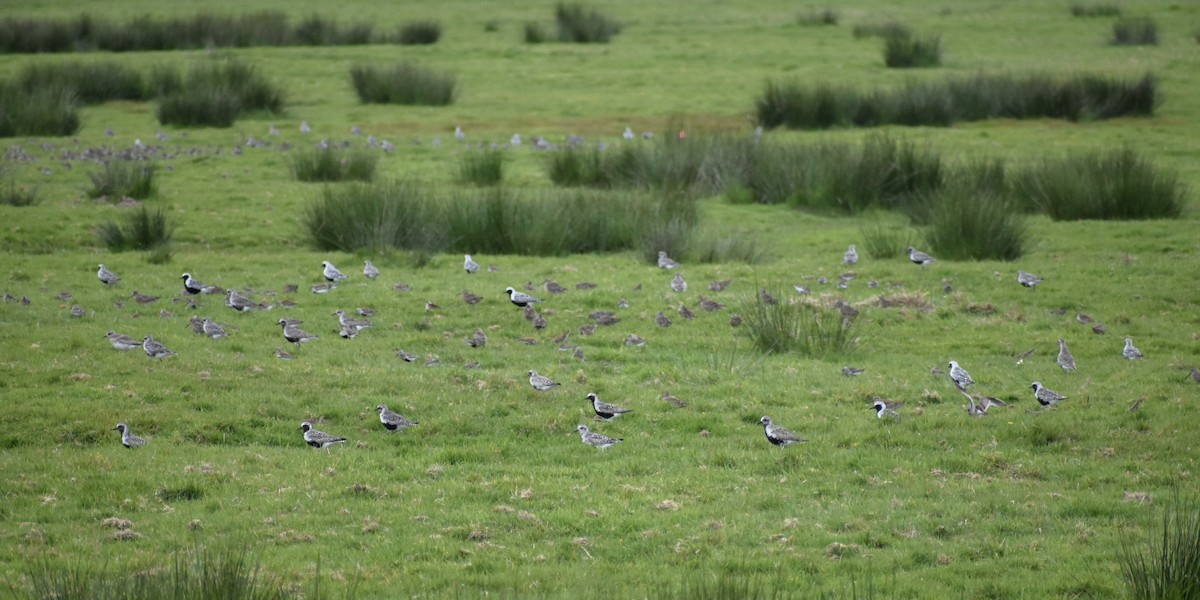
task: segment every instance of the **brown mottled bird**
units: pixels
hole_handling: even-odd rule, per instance
[[[549,279],[544,279],[544,287],[547,292],[553,294],[561,294],[566,292],[567,290],[557,283]]]
[[[476,348],[484,347],[487,342],[487,337],[483,330],[479,328],[477,328],[472,336],[465,339],[465,342],[470,346]]]
[[[469,305],[474,305],[480,302],[483,298],[480,296],[476,295],[465,289],[461,293],[462,300]]]
[[[700,295],[699,305],[705,312],[714,312],[724,308],[724,305]]]
[[[695,314],[682,303],[680,303],[678,311],[681,317],[685,319],[690,320],[694,318]]]
[[[153,302],[158,300],[160,296],[152,296],[141,294],[136,290],[133,290],[131,295],[136,302],[140,304],[145,304]]]
[[[739,314],[735,313],[730,315],[730,325],[733,327],[739,327],[742,323],[742,318]]]
[[[659,311],[655,317],[655,323],[660,327],[666,328],[672,326],[672,321],[665,315],[663,311]]]
[[[681,400],[675,396],[671,394],[666,390],[664,390],[661,395],[661,399],[671,404],[677,408],[682,408],[688,406],[687,402]]]
[[[728,287],[731,282],[731,278],[726,280],[720,280],[709,283],[708,289],[715,292],[722,291]]]

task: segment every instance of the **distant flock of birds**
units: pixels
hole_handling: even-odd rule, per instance
[[[968,390],[976,382],[957,361],[949,360],[947,377],[968,400],[966,410],[970,416],[986,416],[990,407],[1007,406],[1004,401],[990,396],[974,397]],[[111,330],[105,335],[117,350],[130,350],[141,347],[148,357],[162,359],[176,354],[148,334],[140,340]],[[510,286],[504,290],[511,304],[524,310],[537,329],[545,328],[545,322],[533,307],[542,299]],[[758,420],[769,443],[782,447],[807,440],[778,425],[767,415]],[[324,449],[347,440],[315,429],[310,421],[300,425],[304,441],[312,447]],[[388,431],[401,431],[419,424],[381,404],[376,407],[381,425]],[[299,328],[300,320],[284,318],[278,320],[285,340],[297,346],[319,338]],[[603,401],[593,392],[585,396],[598,419],[609,421],[632,411]],[[321,275],[325,283],[312,286],[313,293],[327,293],[349,277],[328,261],[323,261]],[[604,450],[623,441],[591,430],[587,425],[581,424],[576,428],[584,444]],[[1034,380],[1030,386],[1037,401],[1044,409],[1052,408],[1069,398]],[[340,308],[337,312],[343,337],[352,338],[361,330],[371,326],[369,321],[353,318]],[[263,306],[231,289],[225,291],[225,305],[239,312],[247,312]],[[189,273],[182,273],[183,291],[188,296],[217,293],[219,288],[201,283]],[[875,397],[871,406],[878,418],[897,417],[904,404]],[[194,316],[192,324],[197,331],[213,338],[226,337],[224,327],[207,318],[198,321]],[[527,372],[530,386],[539,393],[559,387],[559,383],[531,369]],[[146,440],[133,434],[125,421],[113,428],[121,434],[121,443],[129,449],[145,445]],[[1077,365],[1064,340],[1059,339],[1058,365],[1066,372],[1073,372]],[[910,261],[923,268],[937,261],[928,254],[909,246],[907,253]],[[116,285],[122,279],[101,263],[96,276],[106,286]],[[1143,359],[1143,353],[1126,337],[1122,356],[1131,361]],[[1017,283],[1032,289],[1042,282],[1042,278],[1018,270]],[[665,270],[675,270],[681,265],[663,252],[659,252],[657,266]],[[591,316],[601,324],[612,324],[620,320],[609,311],[598,311]],[[678,294],[686,291],[687,285],[680,272],[676,272],[669,287]],[[477,328],[475,334],[464,341],[472,347],[486,345],[486,333]],[[470,255],[465,255],[463,268],[469,276],[482,268]],[[848,266],[859,262],[855,246],[851,244],[843,256],[843,263]],[[380,271],[367,259],[363,271],[364,277],[376,279]],[[710,312],[724,306],[701,296],[701,306]],[[670,326],[670,320],[660,310],[654,321],[661,327]],[[547,291],[561,293],[566,290],[550,280],[545,281]],[[631,334],[625,343],[631,346],[645,344],[645,339]],[[474,304],[483,299],[464,290],[463,297],[468,304]],[[678,407],[687,405],[665,391],[662,397]],[[846,366],[842,372],[849,377],[861,374],[862,369]],[[729,280],[710,283],[710,290],[719,291],[728,285]],[[410,363],[420,357],[397,350],[398,356]],[[1091,323],[1093,319],[1080,312],[1076,318],[1080,323]],[[680,314],[691,319],[692,312],[681,302]],[[581,334],[595,332],[595,324],[581,326]],[[1190,377],[1200,384],[1200,370],[1193,368]],[[581,349],[563,344],[560,349],[575,349],[577,358],[582,358]],[[276,354],[284,359],[293,357],[277,347]],[[569,331],[553,341],[563,343],[569,335]],[[1018,364],[1032,354],[1032,350],[1018,357]],[[796,285],[797,293],[808,294],[808,289]],[[370,309],[359,309],[360,315],[370,316]],[[439,308],[427,301],[426,310]],[[732,315],[731,324],[738,325],[737,315]],[[629,306],[623,298],[617,306]],[[841,288],[849,280],[843,275]],[[537,343],[531,337],[525,343]],[[582,290],[592,285],[580,284]],[[933,369],[935,376],[943,373]]]

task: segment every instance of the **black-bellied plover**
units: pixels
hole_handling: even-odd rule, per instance
[[[205,335],[213,339],[219,339],[229,336],[222,325],[206,317],[202,322],[202,328]]]
[[[667,251],[659,251],[657,263],[658,267],[665,269],[674,269],[681,265],[674,260],[668,257]]]
[[[298,327],[299,322],[291,319],[281,319],[277,322],[282,326],[283,335],[287,341],[292,343],[298,346],[302,343],[318,339],[319,338],[304,331]]]
[[[126,351],[142,347],[143,342],[136,339],[130,336],[118,333],[110,329],[106,334],[106,336],[112,346],[117,350]]]
[[[1058,365],[1066,372],[1076,371],[1076,363],[1074,358],[1068,349],[1065,340],[1060,338],[1058,342],[1060,349],[1057,358]]]
[[[472,336],[466,338],[465,341],[468,345],[474,348],[480,348],[485,346],[488,338],[484,331],[480,328],[477,328]]]
[[[861,375],[864,371],[863,369],[851,366],[845,366],[840,370],[844,376],[851,377]]]
[[[190,294],[195,295],[203,293],[208,293],[213,290],[213,286],[206,285],[193,278],[191,274],[186,272],[180,276],[184,283],[184,291]]]
[[[646,345],[646,340],[636,334],[630,333],[624,341],[625,345],[629,347],[642,346]]]
[[[121,436],[121,443],[128,449],[144,446],[147,442],[146,440],[132,433],[124,422],[120,422],[112,429],[120,432]]]
[[[969,394],[964,391],[963,394],[968,398],[969,404],[966,410],[969,415],[978,417],[987,415],[990,407],[994,406],[1005,407],[1006,403],[996,398],[988,396],[981,397],[977,405],[975,399]]]
[[[229,289],[226,293],[225,305],[230,308],[242,312],[248,312],[259,306],[255,302],[233,290]]]
[[[611,438],[599,433],[590,431],[586,425],[581,424],[576,429],[580,433],[582,443],[591,446],[596,447],[602,450],[610,447],[615,444],[623,441],[623,438]]]
[[[312,428],[311,422],[303,421],[299,429],[304,432],[303,437],[304,441],[309,445],[315,448],[322,449],[326,449],[335,444],[345,442],[345,438],[336,437]]]
[[[799,437],[786,429],[773,423],[769,416],[764,416],[757,422],[763,426],[765,436],[770,443],[782,447],[799,442],[806,442],[807,440]]]
[[[348,277],[334,266],[333,264],[327,261],[322,261],[321,265],[323,268],[322,275],[328,282],[335,283],[341,280],[347,279]]]
[[[679,293],[685,292],[688,288],[686,281],[683,278],[681,273],[676,273],[673,279],[670,284],[671,289],[676,292]]]
[[[382,424],[388,431],[400,431],[420,424],[419,422],[413,421],[396,412],[390,410],[386,405],[380,404],[376,409],[379,413],[379,417]]]
[[[902,402],[890,402],[877,396],[873,398],[872,409],[876,411],[878,419],[882,419],[887,416],[899,417],[898,409],[906,404]]]
[[[912,247],[908,247],[907,250],[908,256],[910,261],[922,267],[936,261],[933,257],[926,253],[919,251]]]
[[[150,358],[163,358],[174,355],[176,355],[162,344],[148,335],[143,338],[142,348]]]
[[[105,264],[99,264],[97,275],[100,281],[106,286],[110,286],[120,281],[120,277],[106,268]]]
[[[338,316],[339,324],[344,328],[351,329],[356,333],[360,330],[372,327],[370,320],[356,319],[348,315],[344,309],[338,309],[333,313]]]
[[[953,381],[957,388],[965,392],[974,381],[965,369],[959,366],[956,361],[951,360],[948,364],[950,368],[949,377]]]
[[[858,259],[858,255],[854,244],[850,244],[848,250],[844,253],[843,260],[844,264],[848,265],[852,265],[857,263]]]
[[[410,363],[415,362],[421,358],[421,355],[413,353],[410,353],[402,349],[396,349],[395,351],[398,358],[399,358],[405,362]]]
[[[511,287],[507,287],[505,291],[513,304],[519,307],[525,307],[530,304],[540,302],[542,301],[535,297],[520,291],[518,291]]]
[[[1142,352],[1134,346],[1131,338],[1125,338],[1125,343],[1122,355],[1127,359],[1131,361],[1144,358]]]
[[[1067,400],[1067,397],[1045,387],[1039,381],[1033,381],[1031,387],[1035,393],[1035,397],[1040,404],[1044,407],[1052,407],[1061,401]]]
[[[534,370],[529,370],[528,372],[530,385],[537,391],[546,391],[561,385],[547,377],[540,375]]]
[[[363,270],[363,274],[368,278],[373,280],[378,277],[380,273],[377,267],[373,265],[370,260],[365,260],[365,264]]]
[[[1023,286],[1029,288],[1033,288],[1038,284],[1042,282],[1042,278],[1038,277],[1035,275],[1019,270],[1018,272],[1017,279],[1018,283]]]
[[[86,312],[80,305],[74,304],[70,309],[70,313],[73,317],[80,318],[84,316]]]
[[[464,259],[464,269],[468,274],[472,274],[478,272],[481,266],[472,259],[471,255],[467,254]]]
[[[597,417],[609,421],[623,414],[632,412],[632,410],[623,408],[600,400],[597,394],[593,393],[588,393],[586,398],[591,404]]]

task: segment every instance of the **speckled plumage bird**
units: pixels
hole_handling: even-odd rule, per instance
[[[689,309],[682,303],[680,303],[678,310],[679,315],[685,319],[688,320],[694,319],[695,315],[694,312]]]
[[[902,402],[890,402],[877,396],[873,398],[872,409],[876,411],[877,419],[882,419],[886,416],[900,417],[898,409],[906,405]]]
[[[370,260],[365,260],[365,264],[363,270],[363,274],[368,278],[372,280],[377,278],[381,274],[377,267],[374,266]]]
[[[623,441],[623,438],[612,438],[596,432],[592,432],[587,426],[582,424],[577,427],[577,431],[580,433],[582,443],[604,450],[615,444]]]
[[[541,300],[523,292],[518,291],[511,287],[507,287],[505,290],[513,304],[519,307],[525,307],[534,303],[541,302]]]
[[[672,325],[671,319],[666,316],[663,311],[658,311],[654,319],[656,324],[660,327],[666,328]]]
[[[1142,352],[1134,346],[1131,338],[1125,338],[1125,343],[1122,355],[1127,359],[1131,361],[1144,358]]]
[[[464,302],[469,305],[474,305],[479,303],[483,298],[470,292],[469,290],[464,289],[461,293],[461,297]]]
[[[596,393],[590,393],[584,398],[590,402],[597,417],[607,421],[610,421],[619,416],[626,413],[632,412],[632,410],[623,408],[600,400]]]
[[[1057,358],[1057,363],[1063,371],[1068,372],[1076,371],[1076,363],[1074,358],[1068,349],[1065,340],[1061,338],[1057,340],[1060,348]]]
[[[796,435],[784,428],[773,423],[772,419],[768,416],[762,416],[758,423],[764,426],[764,435],[770,443],[782,447],[799,442],[806,442],[807,440]]]
[[[1053,407],[1060,402],[1069,398],[1045,387],[1039,381],[1033,381],[1031,387],[1035,393],[1035,397],[1042,406],[1048,408]]]
[[[561,385],[547,377],[539,374],[534,370],[529,370],[528,372],[530,385],[537,391],[546,391]]]
[[[115,284],[120,281],[121,278],[111,271],[103,264],[99,264],[97,275],[98,279],[106,286],[110,286]]]
[[[854,244],[850,244],[848,250],[844,253],[843,260],[844,264],[848,265],[852,265],[857,263],[858,259],[858,255]]]
[[[681,273],[676,273],[670,285],[672,290],[678,293],[687,292],[688,286]]]
[[[396,412],[390,410],[386,405],[381,404],[376,407],[381,422],[385,429],[392,432],[399,431],[415,426],[419,425],[419,422],[413,421]]]
[[[948,364],[950,368],[949,377],[953,381],[957,388],[965,392],[974,381],[966,370],[959,366],[956,361],[951,360]]]
[[[1038,276],[1019,270],[1018,272],[1017,279],[1018,283],[1023,286],[1029,288],[1033,288],[1044,280]]]
[[[936,259],[924,252],[919,251],[912,247],[907,247],[907,253],[910,261],[922,267],[924,267],[933,262],[936,262]]]
[[[315,448],[322,449],[326,449],[333,445],[347,441],[346,438],[336,437],[314,429],[309,421],[303,421],[299,430],[304,431],[303,436],[304,441],[309,445]]]
[[[143,342],[142,346],[145,353],[152,358],[163,358],[175,355],[175,353],[167,348],[155,339],[148,335],[143,338]]]
[[[125,351],[136,349],[141,347],[143,342],[130,336],[118,333],[110,329],[105,336],[113,347],[118,350]]]
[[[121,435],[121,442],[124,447],[128,449],[132,449],[146,445],[147,441],[140,437],[133,434],[125,423],[122,422],[117,424],[113,429],[119,431]]]
[[[480,328],[477,328],[472,336],[465,338],[465,343],[474,348],[480,348],[485,346],[488,339],[484,331]]]
[[[659,268],[668,269],[674,269],[681,265],[669,257],[666,251],[658,251],[658,257],[657,264]]]

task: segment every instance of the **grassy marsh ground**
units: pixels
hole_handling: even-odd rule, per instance
[[[306,579],[320,569],[332,596],[356,584],[360,597],[475,595],[669,596],[726,578],[798,595],[848,595],[869,583],[879,595],[899,597],[1109,597],[1121,594],[1120,544],[1158,526],[1162,501],[1196,488],[1199,388],[1186,374],[1200,363],[1197,215],[1200,65],[1193,37],[1200,11],[1185,4],[1123,2],[1122,13],[1153,15],[1159,25],[1159,46],[1110,47],[1108,20],[1072,18],[1067,3],[839,5],[839,26],[798,26],[795,5],[781,2],[676,4],[606,3],[603,10],[625,26],[607,45],[523,44],[521,23],[551,18],[554,2],[490,5],[459,1],[400,11],[385,3],[356,4],[339,17],[390,26],[425,18],[442,23],[442,38],[434,46],[216,49],[213,53],[245,60],[287,91],[286,115],[249,114],[227,129],[162,129],[178,152],[155,176],[157,193],[143,204],[164,208],[175,227],[169,264],[148,264],[142,253],[105,251],[94,230],[130,210],[89,199],[86,161],[67,169],[39,144],[68,149],[155,143],[154,104],[122,101],[84,108],[77,137],[2,140],[23,147],[35,160],[6,159],[5,176],[39,191],[35,207],[0,206],[1,291],[32,301],[0,303],[0,475],[0,579],[20,589],[34,560],[102,564],[125,573],[161,567],[173,551],[194,545],[255,548],[266,571]],[[901,215],[874,212],[852,218],[808,214],[783,206],[735,205],[717,197],[700,201],[701,228],[759,240],[769,257],[763,264],[684,264],[689,291],[680,295],[635,251],[562,257],[474,256],[500,272],[464,275],[459,255],[319,253],[304,238],[302,212],[322,187],[291,179],[291,154],[268,148],[231,149],[251,136],[296,147],[351,139],[351,125],[396,145],[378,161],[376,179],[402,177],[439,190],[457,187],[463,149],[451,132],[461,125],[470,141],[505,142],[518,131],[527,143],[505,154],[504,187],[514,191],[549,189],[543,154],[527,147],[535,134],[557,143],[571,133],[620,145],[623,131],[749,131],[754,97],[767,79],[784,76],[875,86],[984,70],[1157,74],[1165,97],[1154,117],[1096,122],[990,121],[945,128],[885,128],[891,134],[963,159],[996,156],[1018,165],[1067,154],[1128,146],[1179,174],[1192,191],[1191,207],[1177,221],[1061,222],[1030,216],[1025,256],[1014,262],[937,262],[922,271],[904,259],[873,261],[863,253],[860,229],[873,221],[907,227]],[[853,354],[821,360],[758,353],[727,322],[758,291],[803,283],[826,303],[842,297],[861,311],[862,344]],[[351,64],[399,58],[455,72],[462,94],[446,108],[361,105],[350,84]],[[851,26],[889,18],[942,36],[943,65],[932,73],[886,70],[879,39],[853,39]],[[296,306],[238,315],[208,295],[194,311],[174,302],[183,270],[212,285],[254,289],[258,301],[294,300]],[[967,367],[982,392],[1014,403],[984,419],[968,419],[950,382],[929,372],[952,358]],[[159,339],[179,355],[160,361],[113,350],[103,336],[108,329]],[[281,316],[299,317],[318,339],[284,362],[274,357]],[[535,282],[549,327],[537,333],[502,293]],[[375,326],[349,341],[337,338],[335,308],[375,307]],[[189,65],[208,58],[199,52],[106,54],[145,73],[161,62]],[[113,19],[190,10],[153,1],[89,4]],[[303,446],[297,427],[304,418],[351,441],[326,453]],[[770,447],[756,422],[764,413],[811,441],[784,449]],[[636,411],[609,424],[592,421],[583,397],[589,392]],[[846,292],[815,283],[845,271],[840,256],[850,242],[864,255]],[[380,429],[373,408],[382,402],[422,424],[394,436]],[[580,422],[626,441],[602,453],[581,445],[574,429]],[[1072,398],[1051,412],[1036,412],[1029,385],[1035,379]],[[352,277],[329,295],[311,294],[325,259]],[[782,139],[860,141],[872,130],[769,133]],[[195,313],[228,325],[228,340],[193,336],[185,322]],[[898,421],[877,421],[867,402],[873,394],[908,403]],[[3,55],[0,76],[13,77],[26,64],[92,57]],[[623,321],[585,338],[576,331],[598,309],[615,310]],[[50,2],[0,15],[73,16],[75,3]],[[120,420],[151,441],[144,449],[125,451],[112,428]],[[1065,375],[1054,363],[1057,338],[1067,339],[1080,371]],[[532,368],[564,384],[549,393],[533,393],[525,379]],[[567,330],[586,355],[582,363],[549,340]],[[400,362],[396,348],[440,358],[438,367]],[[109,517],[129,519],[137,539],[116,540]],[[94,277],[101,261],[124,278],[109,290]],[[1126,335],[1148,356],[1133,364],[1119,356]],[[1046,278],[1035,291],[1015,284],[1017,268]],[[1106,336],[1074,321],[1079,310],[1106,324]],[[327,8],[318,2],[289,4],[294,19]],[[491,338],[481,350],[462,342],[478,326]],[[694,306],[702,293],[727,306],[714,314]],[[376,282],[359,275],[365,257],[384,273]],[[548,277],[570,290],[552,298],[539,285]],[[904,307],[876,307],[879,294],[907,298]],[[690,404],[680,410],[658,398],[664,389]],[[238,12],[245,4],[217,1],[205,10]],[[134,289],[163,299],[139,306],[129,296]],[[463,288],[486,298],[473,307],[458,299]],[[725,292],[707,292],[708,281],[734,279]],[[660,309],[676,322],[666,330],[652,322]],[[698,313],[693,322],[677,316],[681,300]],[[624,345],[629,332],[649,339],[644,348]],[[846,364],[866,369],[855,379],[840,374]]]

